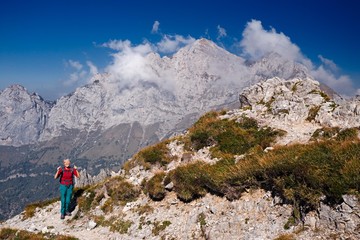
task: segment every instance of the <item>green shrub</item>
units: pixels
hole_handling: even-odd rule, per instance
[[[169,141],[164,141],[155,145],[149,146],[144,148],[134,155],[133,159],[125,163],[123,168],[127,171],[128,171],[132,168],[138,165],[144,166],[146,169],[150,169],[152,165],[158,164],[161,166],[165,166],[173,160],[169,153],[169,148],[168,150],[167,145]]]
[[[324,128],[317,129],[312,135],[311,140],[326,140],[330,139],[334,137],[339,133],[340,129],[339,127],[322,127]]]
[[[331,140],[304,145],[300,144],[278,147],[268,153],[255,153],[235,163],[233,159],[223,159],[212,165],[198,162],[179,167],[171,172],[168,177],[174,184],[174,190],[182,201],[190,201],[198,197],[202,197],[208,192],[226,197],[231,200],[238,198],[245,189],[262,187],[267,190],[271,190],[274,194],[282,197],[286,202],[294,205],[294,219],[301,218],[301,213],[297,210],[307,211],[317,208],[321,197],[325,194],[327,203],[333,204],[341,202],[343,194],[360,190],[360,141],[332,141]]]
[[[115,205],[119,204],[124,205],[128,202],[135,201],[138,197],[140,194],[140,189],[136,187],[132,184],[125,180],[121,177],[114,177],[105,182],[105,186],[109,196],[112,200]]]
[[[281,135],[281,131],[276,131],[270,128],[260,128],[256,120],[248,117],[243,117],[236,121],[235,120],[219,119],[217,114],[211,112],[201,117],[197,123],[193,127],[189,129],[189,135],[191,144],[193,149],[198,150],[205,147],[214,145],[212,152],[219,156],[222,152],[223,154],[240,155],[245,153],[250,149],[259,145],[263,148],[268,147],[276,138],[276,137]]]
[[[206,190],[204,187],[202,176],[202,168],[205,164],[201,162],[197,162],[183,166],[177,167],[174,171],[170,173],[171,179],[174,184],[174,188],[177,195],[180,199],[186,202],[205,195],[206,194]]]
[[[204,213],[203,212],[199,214],[197,218],[197,222],[201,225],[199,226],[202,227],[206,225],[206,217]]]
[[[120,219],[115,219],[110,225],[110,231],[122,233],[120,234],[126,234],[133,223],[132,221],[128,220],[127,221]]]
[[[93,201],[94,203],[95,194],[96,196],[94,189],[89,189],[85,190],[82,196],[81,196],[77,199],[77,203],[81,212],[86,212],[90,211],[90,209],[94,206]]]
[[[354,140],[358,138],[358,129],[356,128],[346,128],[348,129],[344,129],[339,132],[336,138],[336,140],[341,141],[350,140]]]
[[[350,128],[342,129],[342,130],[338,127],[326,127],[318,129],[312,134],[312,136],[311,140],[325,140],[334,139],[338,141],[354,140],[358,139],[358,129],[356,128]]]
[[[112,199],[110,197],[109,200],[108,198],[102,206],[101,205],[101,210],[105,212],[106,213],[112,212],[113,211],[113,207],[114,203]]]
[[[158,201],[163,199],[165,197],[166,193],[165,187],[164,187],[163,183],[162,183],[165,177],[165,173],[164,172],[160,172],[156,174],[146,183],[146,191],[149,195],[151,199],[156,200]]]
[[[205,147],[210,146],[213,144],[214,144],[214,139],[210,136],[208,132],[198,130],[191,134],[190,139],[195,150],[198,150]]]

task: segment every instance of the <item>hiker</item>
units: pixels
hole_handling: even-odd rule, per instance
[[[69,207],[73,189],[74,183],[74,176],[78,178],[80,177],[80,175],[75,164],[72,168],[70,165],[70,160],[68,159],[64,159],[63,161],[64,167],[58,167],[54,179],[56,179],[60,176],[60,184],[61,206],[61,219],[65,219],[65,215],[67,216],[71,216],[71,214],[69,211]]]

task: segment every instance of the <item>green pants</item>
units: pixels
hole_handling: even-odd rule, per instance
[[[65,213],[69,211],[69,207],[71,199],[73,189],[73,185],[68,185],[60,184],[60,191],[61,197],[60,195],[61,201],[61,214],[64,215],[65,215]]]

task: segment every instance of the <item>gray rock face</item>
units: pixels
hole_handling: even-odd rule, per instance
[[[315,232],[318,228],[323,230],[324,234],[329,235],[332,233],[338,237],[342,236],[341,239],[360,239],[359,223],[360,225],[360,207],[359,200],[356,196],[352,195],[343,195],[344,202],[334,208],[332,208],[322,203],[316,213],[312,212],[308,214],[305,219],[304,226],[308,227]],[[310,238],[314,237],[315,233],[306,235]]]
[[[99,174],[97,175],[91,176],[91,175],[87,173],[86,169],[79,171],[81,177],[79,178],[75,178],[75,187],[83,187],[91,185],[93,185],[100,182],[111,175],[111,171],[108,169],[101,169]]]
[[[37,94],[29,94],[25,88],[19,85],[13,85],[0,92],[0,145],[20,145],[37,142],[43,130],[47,123],[50,109],[51,109],[51,104],[46,102]]]
[[[235,118],[244,114],[258,120],[260,124],[265,125],[286,131],[288,135],[278,144],[286,144],[294,142],[298,142],[303,143],[308,141],[316,129],[324,127],[333,127],[348,128],[360,126],[360,117],[358,109],[360,109],[360,100],[357,98],[346,100],[336,96],[332,98],[322,91],[320,83],[310,78],[298,78],[287,80],[275,77],[254,85],[248,88],[244,89],[240,95],[240,105],[244,108],[228,112],[223,118]]]

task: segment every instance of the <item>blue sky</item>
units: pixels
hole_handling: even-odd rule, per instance
[[[244,31],[253,18],[261,22],[261,30],[271,33],[276,32],[277,36],[284,35],[299,48],[301,55],[316,65],[327,63],[328,68],[336,65],[336,78],[346,77],[346,81],[351,83],[354,89],[360,88],[360,21],[358,1],[344,0],[311,1],[305,0],[283,1],[235,1],[225,0],[212,2],[208,1],[117,1],[113,0],[93,1],[67,0],[39,1],[1,0],[0,5],[0,89],[16,83],[23,85],[30,91],[35,91],[47,99],[54,99],[73,90],[84,82],[78,79],[89,77],[91,64],[101,71],[112,62],[111,54],[114,50],[103,46],[111,40],[130,40],[133,46],[145,42],[157,43],[166,37],[182,36],[186,39],[204,37],[209,38],[218,44],[239,55],[244,54],[243,49],[237,47],[242,40]],[[155,21],[159,22],[158,29],[153,29]],[[341,88],[341,82],[337,83],[336,87]]]

